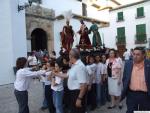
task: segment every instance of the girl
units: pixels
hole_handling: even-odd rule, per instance
[[[56,113],[63,113],[63,89],[64,91],[63,84],[63,79],[59,77],[54,75],[55,74],[53,73],[62,74],[61,69],[62,68],[61,63],[56,60],[55,65],[54,73],[52,72],[52,77],[53,75],[52,80],[52,84],[51,88],[53,91],[53,102],[56,109]]]
[[[55,108],[54,108],[52,95],[51,82],[49,80],[51,79],[51,75],[50,77],[52,70],[53,70],[55,66],[55,62],[50,61],[52,62],[49,63],[48,61],[45,66],[47,67],[45,67],[47,71],[45,74],[45,78],[44,76],[43,78],[45,89],[45,97],[48,105],[49,113],[54,113],[55,112]]]

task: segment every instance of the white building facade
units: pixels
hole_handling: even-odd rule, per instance
[[[110,23],[109,21],[110,26],[109,27],[101,28],[101,32],[103,32],[104,36],[104,41],[107,47],[116,48],[120,46],[118,45],[125,45],[125,48],[129,49],[133,48],[137,46],[140,46],[148,48],[149,47],[150,29],[150,12],[149,14],[150,6],[150,2],[149,0],[145,1],[142,1],[135,3],[130,4],[116,8],[110,10],[109,14],[110,18]]]
[[[0,85],[8,84],[14,82],[15,76],[13,70],[13,68],[16,64],[16,59],[19,57],[27,57],[27,52],[30,52],[31,48],[31,41],[27,39],[26,19],[26,15],[25,10],[22,10],[18,12],[18,5],[25,5],[25,3],[29,0],[1,0],[0,9],[0,26],[1,24],[0,33],[0,40],[1,38],[0,47],[0,63],[1,61],[0,67],[1,71],[0,72]],[[82,15],[83,11],[82,2],[77,0],[42,0],[42,4],[40,4],[40,6],[48,9],[53,9],[55,12],[55,16],[57,16],[61,14],[65,11],[72,10],[72,13],[74,13],[78,15]],[[50,25],[53,25],[50,36],[52,38],[48,40],[54,39],[53,40],[52,49],[56,51],[57,52],[57,54],[60,49],[60,33],[62,29],[65,24],[65,19],[57,20],[54,19],[53,24]],[[80,24],[79,19],[71,19],[70,23],[73,27],[74,31],[76,32],[80,29]],[[74,46],[78,43],[79,39],[79,35],[77,35],[74,40]],[[85,22],[89,28],[91,24],[91,22],[87,21],[85,21]],[[87,16],[90,17],[90,13],[87,13]],[[94,17],[91,15],[92,18],[95,18],[97,16]],[[97,10],[97,14],[99,13]],[[35,1],[37,0],[32,0]]]
[[[17,4],[18,6],[18,1],[16,0],[1,0],[0,7],[0,40],[1,38],[0,45],[0,70],[1,68],[0,75],[0,85],[5,84],[11,83],[13,82],[15,77],[13,72],[13,68],[16,64],[15,65],[16,58],[18,58],[20,56],[26,56],[27,50],[26,42],[26,38],[25,19],[25,12],[23,11],[22,13],[18,13]]]

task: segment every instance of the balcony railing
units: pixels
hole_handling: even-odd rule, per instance
[[[136,12],[135,17],[137,19],[144,18],[145,17],[145,13],[144,11],[143,15],[138,15]]]
[[[119,45],[125,45],[126,43],[126,37],[124,36],[116,36],[116,44]]]
[[[42,0],[30,0],[33,2],[40,4],[42,4]]]
[[[116,21],[116,22],[120,22],[124,21],[124,17],[122,18],[118,18],[117,16]]]
[[[147,34],[136,34],[135,37],[135,44],[143,44],[147,43]]]

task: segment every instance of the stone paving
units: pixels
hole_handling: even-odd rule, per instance
[[[0,86],[0,113],[18,113],[18,106],[14,95],[14,91],[13,84],[8,84],[10,85],[6,85]],[[30,87],[31,85],[29,92],[29,105],[30,113],[48,113],[48,111],[47,110],[43,111],[40,110],[41,104],[42,106],[43,96],[43,90],[42,83],[39,82],[34,80],[31,84]],[[116,107],[116,108],[112,110],[108,110],[107,108],[109,104],[107,103],[106,105],[99,108],[92,112],[89,113],[125,113],[126,110],[125,103],[123,103],[124,106],[122,110],[120,110],[120,109]]]

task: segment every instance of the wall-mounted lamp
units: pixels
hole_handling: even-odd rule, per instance
[[[18,5],[18,12],[27,8],[28,6],[29,8],[32,4],[32,0],[29,0],[27,4],[23,5]]]

